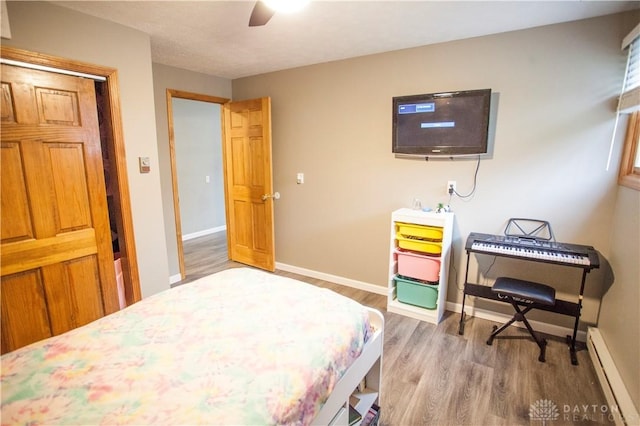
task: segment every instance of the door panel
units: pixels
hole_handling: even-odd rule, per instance
[[[11,85],[7,83],[1,82],[1,94],[0,115],[0,119],[2,123],[10,123],[15,122],[14,111],[12,102]]]
[[[272,242],[268,240],[268,235],[266,232],[262,232],[260,228],[260,224],[267,223],[269,213],[268,210],[272,207],[272,202],[264,202],[261,204],[255,202],[252,206],[252,216],[254,219],[254,223],[253,236],[254,234],[253,242],[255,249],[260,252],[264,252],[268,251]]]
[[[39,120],[41,124],[55,124],[73,126],[78,126],[80,122],[78,107],[78,98],[77,93],[68,91],[54,90],[46,88],[35,87],[35,99],[39,116]]]
[[[24,346],[52,335],[49,322],[45,296],[41,278],[38,269],[2,278],[2,296],[1,300],[2,320],[1,326],[2,334],[2,353]],[[15,324],[20,324],[20,327],[15,327]],[[29,309],[25,309],[28,305]]]
[[[228,103],[224,105],[224,137],[223,152],[225,171],[225,187],[227,202],[227,231],[229,258],[235,261],[271,271],[275,270],[273,209],[273,199],[268,197],[263,201],[263,195],[273,194],[271,144],[271,129],[270,98],[252,100]]]
[[[26,195],[26,183],[24,177],[24,171],[22,165],[20,148],[19,144],[15,142],[3,143],[0,147],[0,177],[2,184],[2,191],[0,192],[1,232],[1,243],[27,239],[33,237],[30,215],[30,210]]]
[[[52,184],[55,196],[54,204],[58,221],[56,234],[91,227],[91,219],[89,209],[89,202],[87,190],[86,172],[82,149],[82,144],[55,144],[49,143],[44,145],[47,154],[48,166],[51,170]]]
[[[249,173],[251,185],[254,188],[262,188],[264,184],[264,177],[266,173],[263,155],[265,151],[264,143],[265,143],[264,139],[260,137],[252,137],[249,144],[250,152],[247,160],[250,161]]]
[[[11,113],[2,112],[2,180],[1,184],[2,202],[1,282],[2,298],[2,352],[11,351],[31,342],[75,328],[119,309],[116,286],[93,80],[2,65],[2,105],[11,107]]]
[[[86,257],[58,263],[43,268],[44,287],[47,300],[56,300],[58,303],[48,303],[49,315],[53,335],[59,334],[97,319],[96,313],[103,311],[102,307],[100,289],[96,286],[86,284],[99,280],[97,264],[95,255]]]

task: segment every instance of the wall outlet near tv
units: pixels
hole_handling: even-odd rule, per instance
[[[450,180],[447,183],[447,194],[450,195],[456,192],[457,187],[456,186],[456,181]]]

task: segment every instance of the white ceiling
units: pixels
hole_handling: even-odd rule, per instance
[[[206,1],[51,1],[56,4],[134,28],[151,35],[152,61],[176,67],[231,79],[301,66],[395,50],[593,17],[639,8],[639,1],[584,1],[576,0],[536,1],[341,1],[314,0],[302,11],[295,14],[277,14],[263,27],[248,27],[248,21],[255,1]]]

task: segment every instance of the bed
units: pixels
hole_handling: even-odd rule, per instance
[[[235,268],[217,273],[147,298],[134,305],[84,326],[3,355],[1,360],[2,424],[300,424],[348,424],[349,401],[363,414],[379,400],[384,320],[380,313],[332,291],[284,277],[249,268]]]

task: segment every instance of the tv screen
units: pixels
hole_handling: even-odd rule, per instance
[[[393,121],[392,152],[398,154],[416,155],[428,157],[444,156],[449,157],[471,155],[479,155],[487,153],[491,94],[491,89],[424,94],[398,97],[393,97]]]

